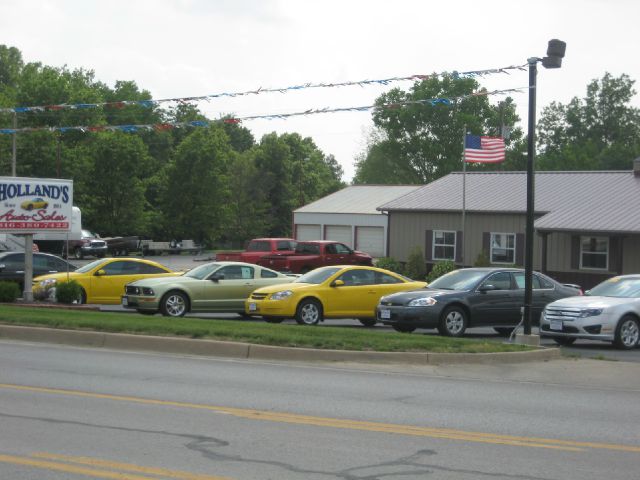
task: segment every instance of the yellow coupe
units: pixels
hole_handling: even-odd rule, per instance
[[[82,286],[82,293],[79,303],[109,304],[120,304],[125,285],[136,280],[181,274],[181,272],[174,272],[159,263],[144,259],[130,258],[108,258],[94,261],[72,272],[45,275],[34,278],[33,285],[34,294],[37,290],[53,288],[59,282],[64,282],[68,279],[77,281]]]
[[[373,326],[376,322],[376,307],[381,297],[393,293],[426,287],[426,282],[413,281],[393,272],[369,266],[328,266],[313,270],[303,275],[291,283],[260,288],[254,291],[245,303],[245,313],[252,315],[261,315],[268,323],[280,323],[286,318],[295,318],[298,324],[315,325],[326,318],[356,318],[365,326]]]
[[[34,199],[22,202],[21,207],[22,209],[30,211],[36,209],[46,209],[49,203],[42,198],[34,198]]]

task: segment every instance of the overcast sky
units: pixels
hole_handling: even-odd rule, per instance
[[[446,1],[393,0],[147,0],[0,0],[0,44],[18,47],[26,62],[38,61],[50,66],[93,69],[97,79],[112,86],[116,80],[134,80],[140,88],[151,91],[153,98],[184,97],[313,83],[342,82],[448,71],[467,71],[525,64],[528,57],[544,57],[549,39],[557,38],[567,42],[566,56],[561,70],[538,70],[538,112],[552,101],[567,102],[574,96],[584,97],[587,83],[608,71],[615,76],[625,73],[640,81],[637,28],[640,11],[640,2],[629,0]],[[286,120],[254,120],[243,123],[258,139],[267,132],[295,132],[312,137],[325,154],[334,154],[345,170],[345,181],[352,179],[355,158],[364,149],[371,124],[371,112],[326,113]],[[239,116],[296,112],[325,107],[333,108],[371,105],[379,94],[397,85],[407,90],[412,84],[405,82],[383,87],[347,87],[324,89],[306,89],[285,94],[273,93],[199,104],[211,119],[229,112]],[[527,87],[529,74],[520,72],[490,77],[479,81],[490,90]],[[513,95],[526,132],[527,93]]]

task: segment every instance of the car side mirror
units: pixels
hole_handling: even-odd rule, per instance
[[[497,290],[498,288],[492,284],[486,284],[484,285],[483,285],[478,289],[480,293],[485,293],[489,291]]]
[[[101,270],[96,271],[95,276],[102,276],[106,275],[106,273],[104,269],[99,269]]]
[[[218,282],[223,279],[224,279],[224,274],[213,273],[209,278],[212,281],[217,283]]]
[[[337,279],[339,280],[334,280],[331,284],[332,287],[337,287],[344,286],[345,284],[343,280],[341,280]]]

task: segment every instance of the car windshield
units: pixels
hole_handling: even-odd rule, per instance
[[[589,291],[587,295],[596,296],[619,297],[624,298],[636,298],[640,297],[640,278],[627,278],[615,277],[601,283]]]
[[[218,263],[209,263],[197,267],[191,270],[184,274],[185,277],[189,277],[202,280],[207,277],[222,265]]]
[[[459,290],[464,291],[473,289],[486,275],[487,271],[473,270],[455,270],[440,277],[428,285],[429,288],[448,290]]]
[[[336,267],[331,268],[322,268],[311,271],[297,278],[294,283],[298,283],[321,284],[326,280],[342,268]]]
[[[76,272],[82,273],[86,273],[90,271],[96,267],[104,263],[106,261],[102,259],[99,259],[83,266],[76,270]]]

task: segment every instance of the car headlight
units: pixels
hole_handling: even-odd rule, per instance
[[[286,291],[282,291],[276,292],[271,295],[271,299],[274,300],[282,300],[288,298],[294,293],[290,290],[284,290]]]
[[[57,282],[57,280],[55,279],[46,279],[39,282],[39,286],[43,288],[54,286]]]
[[[583,318],[600,315],[603,311],[603,309],[592,308],[580,310],[578,317]]]
[[[436,304],[437,302],[436,298],[430,297],[420,297],[422,298],[417,298],[410,301],[408,304],[409,307],[414,307],[431,306]]]
[[[141,287],[142,295],[153,296],[154,296],[154,292],[152,288],[146,287]]]

